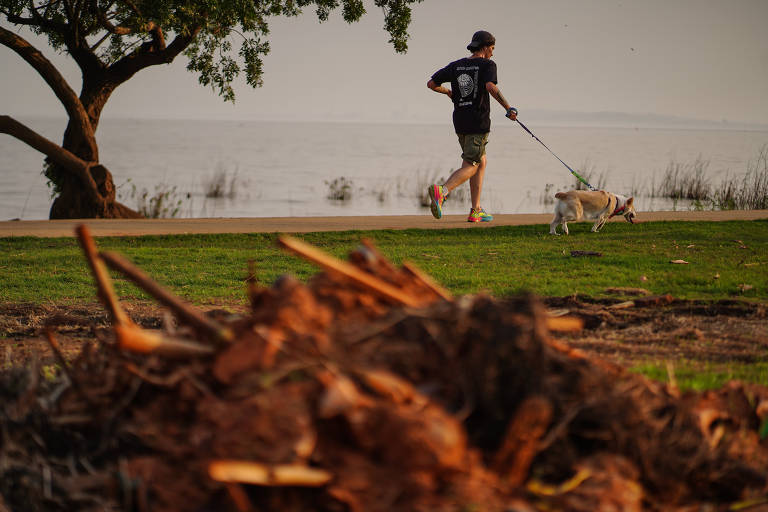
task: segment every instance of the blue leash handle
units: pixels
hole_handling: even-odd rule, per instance
[[[518,119],[516,120],[524,130],[543,146],[569,170],[576,178],[587,186],[590,190],[595,191],[596,189],[590,184],[581,176],[569,166],[561,159],[549,148],[535,135]]]

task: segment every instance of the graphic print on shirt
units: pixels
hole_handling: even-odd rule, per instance
[[[467,97],[471,93],[474,88],[474,83],[472,79],[468,74],[465,73],[458,76],[457,80],[462,98]]]
[[[476,97],[477,95],[477,87],[479,71],[479,66],[461,66],[456,67],[456,71],[462,73],[457,77],[457,81],[461,97],[457,105],[459,107],[471,105]]]

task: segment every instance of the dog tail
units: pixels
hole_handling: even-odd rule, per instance
[[[559,199],[563,199],[566,197],[566,193],[564,192],[559,192],[555,194],[555,198]]]

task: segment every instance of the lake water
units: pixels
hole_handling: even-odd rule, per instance
[[[429,181],[446,178],[460,163],[460,152],[449,122],[444,125],[151,120],[104,120],[98,131],[101,162],[111,170],[125,205],[136,207],[131,191],[172,190],[174,197],[181,200],[180,217],[250,217],[430,214],[418,200]],[[768,132],[757,131],[535,126],[525,124],[571,167],[603,176],[606,190],[630,195],[659,182],[670,162],[689,164],[699,157],[708,162],[707,172],[713,184],[726,176],[743,175],[763,145],[768,144]],[[573,187],[574,181],[567,169],[516,124],[495,119],[490,138],[482,204],[490,213],[539,213],[553,210],[543,198]],[[4,135],[0,139],[0,220],[17,219],[47,219],[51,201],[42,171],[42,155],[15,139]],[[60,142],[66,122],[57,119],[18,119],[55,142]],[[681,208],[685,205],[639,196],[635,203],[640,211]],[[334,201],[327,198],[332,180],[344,177],[349,183],[350,200]],[[225,191],[232,197],[206,198],[205,192],[216,175],[225,175]],[[446,213],[467,213],[469,203],[458,194],[446,204]]]

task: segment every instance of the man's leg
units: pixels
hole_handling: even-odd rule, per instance
[[[446,194],[453,190],[469,179],[476,175],[478,168],[478,164],[475,164],[464,159],[460,168],[453,172],[443,186]]]
[[[480,196],[482,191],[482,187],[487,160],[486,159],[486,155],[483,155],[477,168],[477,172],[470,178],[470,188],[472,208],[476,210],[480,208]]]
[[[430,209],[434,217],[438,219],[442,218],[442,203],[451,191],[473,176],[477,171],[478,166],[469,161],[463,160],[460,168],[453,172],[444,185],[440,186],[436,184],[428,186],[427,192],[431,201]]]

